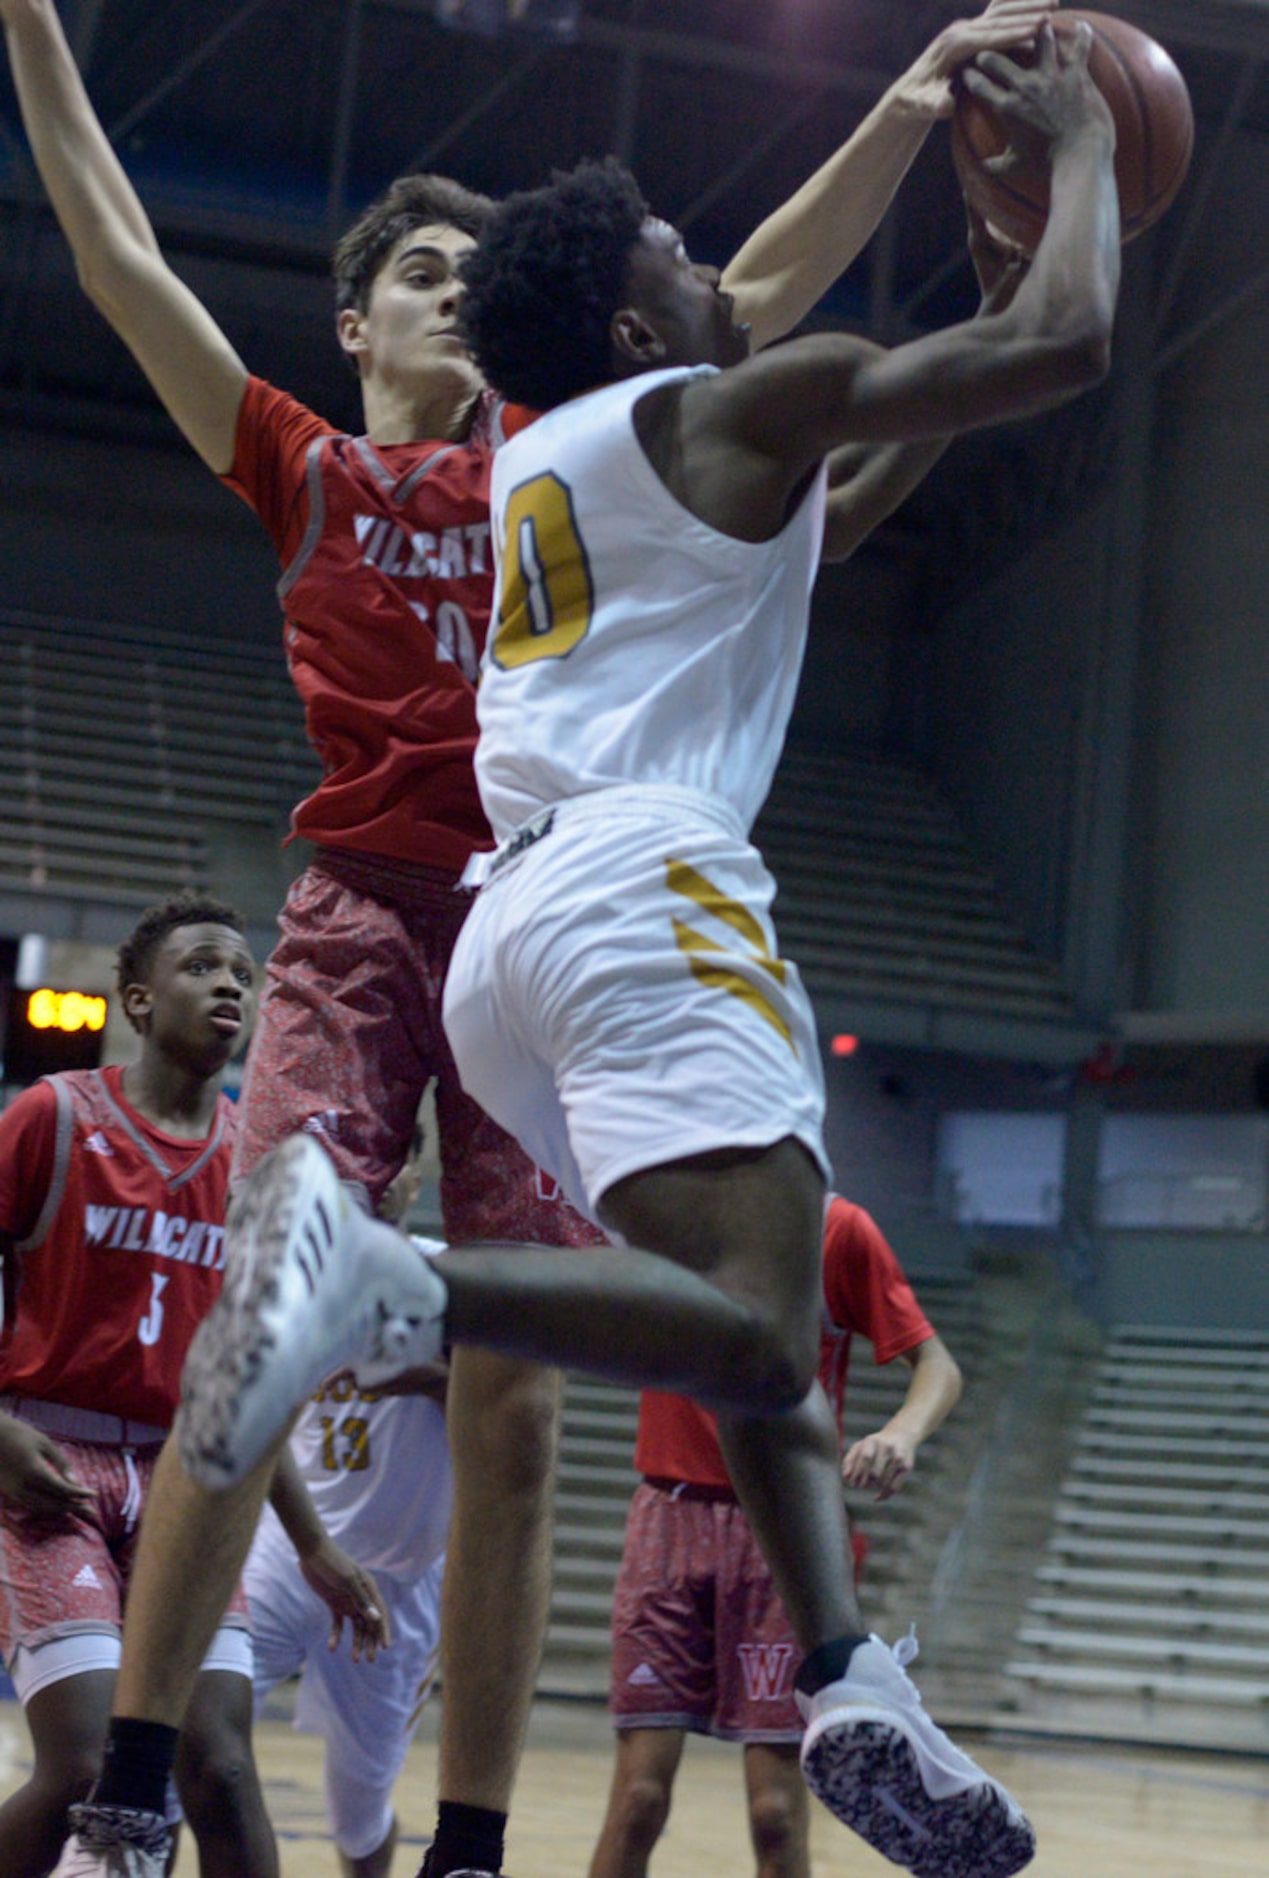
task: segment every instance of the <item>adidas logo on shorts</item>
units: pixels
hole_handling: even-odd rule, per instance
[[[77,1587],[101,1588],[101,1581],[91,1564],[84,1564],[71,1582]]]
[[[652,1688],[662,1686],[661,1679],[647,1662],[641,1664],[627,1677],[627,1686]]]
[[[94,1130],[84,1141],[84,1150],[104,1157],[113,1157],[114,1150],[109,1141],[100,1130]]]

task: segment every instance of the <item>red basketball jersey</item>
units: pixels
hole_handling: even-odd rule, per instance
[[[858,1333],[871,1339],[876,1363],[883,1364],[931,1337],[933,1330],[882,1232],[865,1210],[833,1194],[826,1209],[823,1269],[823,1323],[819,1375],[836,1413],[840,1436],[852,1334]],[[647,1390],[641,1397],[635,1465],[644,1476],[718,1488],[731,1486],[718,1440],[714,1415],[695,1402],[680,1396]]]
[[[508,416],[523,424],[525,416],[490,405],[470,441],[375,446],[368,438],[339,434],[297,401],[253,377],[244,394],[230,485],[250,503],[266,526],[286,570],[279,585],[289,668],[304,705],[308,735],[324,766],[323,781],[293,815],[294,833],[321,844],[461,871],[473,850],[493,845],[474,780],[475,686],[489,623],[494,576],[489,497],[492,453]]]
[[[5,1270],[5,1321],[0,1340],[0,1390],[158,1425],[169,1426],[177,1405],[182,1364],[194,1330],[221,1290],[223,1265],[223,1225],[234,1122],[233,1105],[221,1095],[210,1134],[202,1141],[174,1138],[158,1131],[126,1102],[119,1068],[54,1075],[24,1092],[0,1118],[0,1228],[12,1239]]]

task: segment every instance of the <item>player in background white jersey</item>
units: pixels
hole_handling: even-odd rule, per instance
[[[293,1725],[321,1737],[325,1746],[324,1784],[327,1819],[343,1878],[387,1878],[398,1836],[391,1795],[431,1684],[439,1642],[442,1580],[454,1488],[444,1414],[445,1373],[438,1367],[393,1380],[390,1391],[361,1392],[349,1374],[329,1380],[302,1411],[289,1442],[321,1526],[374,1580],[374,1598],[383,1614],[390,1647],[362,1649],[356,1632],[345,1640],[331,1633],[331,1612],[300,1574],[295,1547],[272,1507],[266,1505],[243,1574],[252,1631],[256,1707],[280,1681],[299,1675]],[[419,1190],[423,1131],[416,1130],[412,1153],[380,1204],[383,1217],[402,1221]],[[440,1242],[413,1237],[413,1245],[431,1256],[442,1249]]]

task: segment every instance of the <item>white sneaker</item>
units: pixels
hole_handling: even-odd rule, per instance
[[[958,1748],[928,1716],[904,1666],[918,1653],[914,1632],[891,1649],[876,1635],[855,1649],[845,1675],[800,1704],[809,1719],[800,1754],[807,1785],[833,1813],[883,1855],[924,1878],[1007,1878],[1027,1864],[1036,1852],[1033,1827],[1007,1791]]]
[[[299,1133],[264,1158],[246,1182],[227,1215],[225,1283],[220,1297],[195,1334],[183,1368],[180,1425],[181,1461],[191,1477],[210,1488],[225,1488],[242,1479],[276,1444],[294,1413],[323,1380],[340,1369],[354,1368],[362,1385],[383,1382],[404,1369],[436,1360],[441,1350],[446,1293],[443,1280],[401,1234],[364,1214],[341,1185],[328,1156],[311,1136]]]
[[[72,1807],[70,1815],[72,1837],[68,1839],[51,1878],[164,1878],[171,1846],[171,1836],[166,1820],[160,1815],[136,1809],[87,1803]]]

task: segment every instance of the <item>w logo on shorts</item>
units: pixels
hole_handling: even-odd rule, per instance
[[[738,1648],[748,1699],[755,1702],[782,1700],[787,1692],[788,1677],[794,1654],[794,1647],[788,1643],[771,1644],[741,1644]]]

